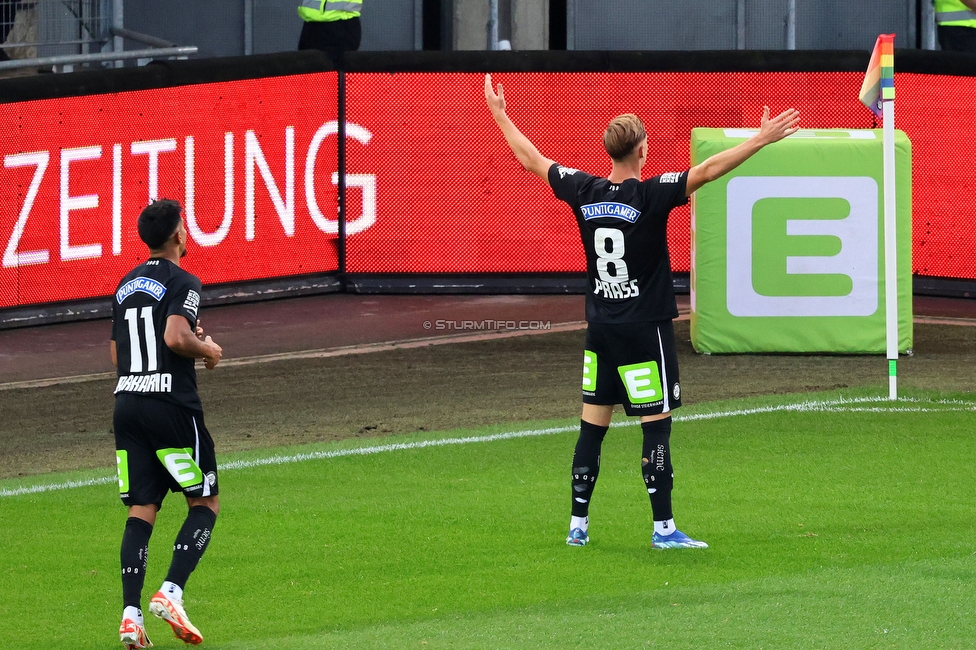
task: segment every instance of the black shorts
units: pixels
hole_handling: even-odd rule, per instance
[[[184,408],[162,400],[141,396],[121,393],[116,396],[114,425],[120,493],[122,501],[126,506],[160,504],[168,492],[182,492],[188,497],[205,497],[218,495],[217,469],[213,441],[204,423],[202,412]]]
[[[672,321],[668,320],[659,322],[614,324],[588,323],[584,355],[582,395],[584,403],[598,405],[622,404],[627,415],[640,416],[666,413],[681,406],[681,398],[677,358]]]

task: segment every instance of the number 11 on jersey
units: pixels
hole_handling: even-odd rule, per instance
[[[147,354],[147,372],[153,372],[157,370],[157,348],[156,335],[152,315],[152,305],[141,307],[141,319],[144,323],[144,328],[139,327],[139,308],[126,309],[124,317],[128,325],[128,329],[130,348],[130,362],[129,373],[138,373],[143,372],[142,345],[142,338],[140,334],[140,328],[145,332],[145,346]]]

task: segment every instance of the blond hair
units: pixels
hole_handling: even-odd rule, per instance
[[[608,155],[615,161],[620,162],[627,158],[646,137],[646,132],[642,121],[634,114],[623,114],[613,119],[606,128],[603,137],[603,142]]]

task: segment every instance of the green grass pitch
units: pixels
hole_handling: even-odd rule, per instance
[[[976,394],[916,394],[896,403],[851,393],[781,396],[684,408],[674,426],[675,514],[680,529],[711,544],[709,550],[651,550],[651,511],[640,476],[640,432],[633,420],[609,433],[590,517],[591,544],[581,549],[564,545],[569,515],[569,471],[575,438],[575,420],[275,450],[235,455],[221,474],[222,510],[211,547],[186,589],[186,610],[205,636],[204,647],[225,649],[372,648],[966,648],[976,639],[976,541],[973,510],[976,472]],[[20,495],[18,488],[105,477],[104,471],[0,482],[0,646],[11,648],[114,649],[120,610],[118,546],[125,515],[112,482]],[[163,580],[183,506],[178,494],[165,503],[151,544],[146,596]],[[166,625],[149,617],[148,632],[158,648],[183,647]],[[355,448],[401,444],[400,448],[362,454]],[[513,437],[496,435],[518,429],[530,434]]]

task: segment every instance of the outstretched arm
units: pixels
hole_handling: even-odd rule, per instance
[[[770,119],[768,105],[764,110],[759,132],[741,144],[712,156],[689,170],[685,194],[688,196],[705,184],[715,180],[734,169],[765,146],[778,141],[796,132],[799,128],[799,111],[790,108],[774,118]]]
[[[485,95],[488,106],[495,120],[511,149],[524,168],[548,182],[548,171],[554,161],[544,157],[526,136],[522,134],[506,114],[505,110],[506,106],[502,84],[498,84],[498,95],[494,91],[490,73],[485,75]]]

